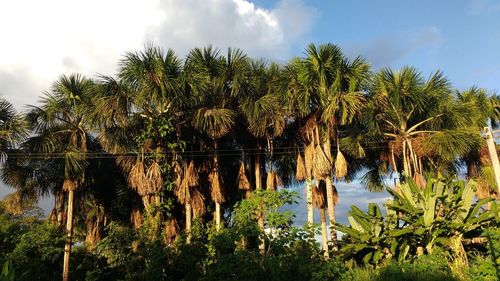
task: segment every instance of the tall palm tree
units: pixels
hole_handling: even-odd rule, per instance
[[[218,50],[209,46],[202,49],[198,48],[192,49],[186,60],[186,64],[185,69],[189,78],[191,88],[193,93],[197,93],[197,101],[194,107],[194,112],[191,121],[192,126],[197,130],[208,136],[212,143],[212,162],[213,166],[209,176],[210,187],[212,200],[215,204],[215,217],[216,229],[219,230],[221,226],[221,205],[225,200],[224,196],[223,183],[220,173],[220,166],[218,152],[218,140],[230,132],[235,122],[236,113],[234,107],[234,98],[238,96],[243,89],[242,84],[245,78],[245,70],[248,64],[247,57],[239,50],[229,49],[226,57],[221,56]]]
[[[480,142],[479,130],[471,130],[470,125],[476,124],[470,107],[454,98],[448,81],[441,72],[434,73],[428,79],[424,79],[421,73],[411,67],[405,67],[395,72],[388,68],[381,70],[375,77],[372,91],[369,96],[370,101],[363,116],[366,129],[372,140],[377,139],[377,146],[385,146],[381,157],[382,161],[388,162],[393,172],[402,176],[412,176],[420,187],[425,183],[422,176],[423,172],[431,172],[444,174],[456,172],[457,159],[465,155]]]
[[[366,84],[369,74],[369,66],[362,58],[357,58],[351,61],[344,57],[340,48],[331,44],[316,46],[312,44],[306,50],[306,57],[301,60],[293,60],[290,66],[292,77],[289,89],[291,107],[296,108],[297,116],[304,118],[303,132],[305,147],[305,162],[307,182],[312,178],[325,181],[331,234],[332,241],[336,239],[336,232],[334,228],[335,218],[335,212],[336,190],[333,184],[332,173],[334,166],[330,143],[332,139],[336,141],[337,153],[335,161],[335,178],[343,178],[347,173],[347,167],[344,155],[340,152],[339,127],[347,125],[351,122],[355,115],[359,114],[364,103],[363,88]]]
[[[25,120],[19,115],[17,113],[13,105],[9,102],[3,98],[0,98],[0,160],[5,161],[8,152],[15,148],[21,142],[27,137],[27,128]]]
[[[262,144],[265,143],[267,150],[267,171],[266,189],[274,190],[281,182],[278,175],[274,170],[272,160],[273,162],[274,139],[278,137],[284,132],[285,126],[285,112],[282,101],[283,83],[283,77],[282,72],[279,66],[275,64],[268,65],[263,61],[252,61],[250,65],[250,71],[251,81],[247,87],[248,91],[240,98],[239,109],[248,124],[248,132],[255,138],[256,146],[254,163],[255,181],[255,190],[262,190],[261,171],[261,154]],[[258,224],[261,230],[264,231],[264,214],[260,213],[258,220]],[[262,254],[264,251],[264,241],[261,241],[259,247]]]
[[[176,137],[174,131],[173,123],[180,119],[184,98],[181,88],[181,62],[171,49],[164,53],[160,48],[152,46],[146,46],[143,52],[126,53],[121,62],[117,80],[110,77],[102,77],[99,84],[100,94],[96,106],[95,115],[101,128],[99,138],[105,149],[111,153],[118,154],[134,151],[137,155],[133,158],[128,155],[118,156],[117,160],[129,178],[130,185],[142,198],[143,206],[146,211],[147,216],[159,231],[162,214],[159,208],[153,208],[153,205],[159,206],[163,199],[160,195],[163,189],[164,178],[172,171],[164,171],[162,167],[172,166],[165,156],[167,152],[174,152],[179,148],[173,144]]]
[[[475,122],[468,127],[472,130],[480,131],[491,123],[492,127],[497,127],[500,119],[500,105],[498,95],[488,95],[487,91],[474,86],[464,91],[456,91],[455,94],[459,102],[465,104],[470,111],[470,115],[475,117]],[[495,197],[500,196],[496,191],[491,163],[487,151],[486,143],[483,140],[479,145],[466,154],[462,159],[467,167],[467,178],[474,178],[478,180],[478,187],[477,196],[481,198],[486,197]]]
[[[65,247],[63,270],[63,280],[69,280],[69,261],[72,245],[75,192],[84,181],[86,168],[88,164],[87,155],[87,145],[89,141],[92,121],[88,111],[92,106],[92,96],[94,85],[92,81],[78,74],[67,76],[63,75],[59,78],[41,100],[41,106],[32,106],[26,117],[35,136],[31,140],[34,146],[35,151],[40,153],[49,159],[62,158],[64,162],[64,180],[62,184],[62,190],[68,194],[67,204],[66,227],[67,239]]]

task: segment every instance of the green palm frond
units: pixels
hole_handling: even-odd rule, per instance
[[[207,134],[211,139],[217,139],[227,134],[232,128],[234,124],[236,115],[235,112],[230,109],[224,108],[213,108],[203,107],[196,110],[193,117],[192,122],[193,127],[202,132]]]

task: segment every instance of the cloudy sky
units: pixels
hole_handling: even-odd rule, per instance
[[[191,47],[212,44],[224,49],[230,46],[242,49],[252,56],[283,62],[294,56],[301,56],[307,44],[331,42],[340,46],[350,56],[362,55],[370,61],[375,70],[387,66],[398,68],[404,65],[414,65],[426,75],[440,68],[458,89],[464,89],[474,85],[487,88],[492,92],[500,90],[500,1],[496,0],[399,0],[327,0],[321,1],[283,0],[52,0],[1,0],[0,8],[0,95],[14,103],[20,111],[26,104],[35,103],[40,95],[60,74],[78,72],[91,77],[97,73],[112,75],[116,72],[117,63],[125,52],[141,50],[147,42],[175,50],[182,58]],[[365,198],[365,193],[358,193],[351,198]],[[348,190],[363,190],[358,186],[347,186]]]

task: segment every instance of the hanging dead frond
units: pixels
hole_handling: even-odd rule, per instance
[[[277,190],[277,187],[282,186],[283,186],[283,182],[282,181],[276,172],[272,171],[269,171],[267,174],[266,185],[266,189],[269,190]]]
[[[176,191],[180,188],[182,181],[183,171],[180,165],[179,165],[176,160],[173,164],[173,172],[175,176],[174,185],[174,187]]]
[[[137,208],[132,208],[132,210],[130,216],[130,221],[133,227],[133,228],[137,229],[141,227],[143,222],[143,217],[140,210]]]
[[[323,179],[328,176],[330,176],[331,167],[331,163],[328,159],[321,146],[317,145],[315,149],[314,158],[313,175],[315,179]]]
[[[295,176],[297,181],[302,181],[306,179],[306,170],[304,160],[299,151],[297,158],[296,171],[296,172]]]
[[[303,127],[306,137],[307,140],[312,141],[314,138],[314,131],[317,127],[318,126],[317,122],[316,117],[315,115],[310,115],[308,119],[307,119],[304,127]]]
[[[482,199],[490,197],[490,187],[488,183],[483,179],[479,178],[477,182],[477,188],[476,195],[478,199]]]
[[[137,192],[140,196],[142,196],[146,195],[149,189],[148,182],[145,171],[143,162],[138,160],[138,161],[133,165],[129,174],[128,181],[133,190]]]
[[[2,201],[2,204],[5,209],[6,212],[13,215],[18,215],[22,214],[23,210],[22,206],[22,202],[20,194],[18,191],[12,193],[7,195]]]
[[[315,157],[315,151],[313,142],[310,143],[310,144],[306,146],[305,151],[305,157],[304,161],[306,172],[306,176],[309,177],[312,175],[314,165]]]
[[[200,163],[199,168],[200,173],[208,173],[212,170],[213,164],[214,163],[210,160],[205,160]]]
[[[340,150],[338,150],[335,162],[335,177],[338,179],[340,179],[346,176],[347,174],[347,169],[348,167],[347,162],[344,156]]]
[[[148,183],[149,190],[148,190],[150,194],[155,194],[161,191],[163,183],[162,178],[160,165],[155,161],[149,166],[149,167],[147,171],[146,176]]]
[[[243,190],[249,190],[251,189],[249,181],[246,175],[244,163],[243,165],[243,161],[240,165],[239,171],[237,179],[238,189]]]
[[[319,181],[319,185],[313,185],[312,188],[312,197],[313,205],[317,208],[321,209],[326,207],[327,206],[326,193],[326,186],[323,180]]]
[[[203,215],[205,212],[205,204],[204,199],[205,199],[202,194],[199,190],[195,188],[195,189],[192,190],[191,205],[191,206],[193,210],[193,217],[195,217]]]
[[[413,177],[413,181],[414,180],[416,185],[421,189],[425,188],[426,184],[426,182],[423,176],[419,173],[415,173]]]
[[[189,187],[193,187],[198,186],[199,182],[199,178],[198,173],[195,167],[194,162],[192,159],[185,173],[185,179],[183,180],[186,180]]]
[[[212,200],[217,203],[223,203],[225,200],[223,195],[223,191],[222,180],[218,172],[214,170],[209,175],[210,188]]]
[[[175,191],[176,196],[178,200],[181,204],[184,204],[191,201],[190,189],[188,183],[188,182],[185,178],[183,181],[182,179],[181,185]]]
[[[65,179],[63,183],[63,191],[68,192],[68,191],[72,191],[76,190],[77,186],[77,182],[75,180]]]
[[[165,224],[164,233],[164,241],[166,245],[172,245],[174,242],[178,234],[179,230],[179,228],[176,220],[174,217],[170,217],[166,222]]]

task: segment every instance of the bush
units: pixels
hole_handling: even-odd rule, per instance
[[[453,275],[447,261],[444,257],[436,255],[425,255],[417,258],[412,262],[405,262],[396,264],[394,263],[380,270],[377,281],[378,280],[417,281],[459,281],[459,279]]]
[[[36,223],[33,229],[21,235],[18,242],[9,257],[13,262],[16,275],[16,280],[60,280],[62,271],[62,262],[64,250],[64,237],[60,229],[46,222],[42,223]]]
[[[495,266],[493,260],[487,257],[477,256],[471,261],[468,269],[466,273],[467,278],[471,281],[494,281],[499,280]]]

